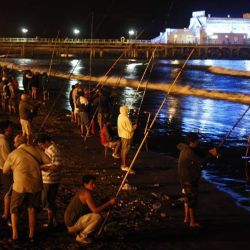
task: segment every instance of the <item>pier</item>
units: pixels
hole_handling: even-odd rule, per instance
[[[250,59],[250,44],[181,44],[174,43],[172,44],[159,43],[159,44],[154,43],[150,40],[137,40],[121,38],[120,40],[116,39],[68,39],[28,38],[0,38],[0,57],[29,57],[34,58],[34,57],[51,55],[54,52],[55,57],[83,57],[104,58],[117,56],[124,53],[124,58],[149,58],[155,49],[154,56],[158,58],[167,59],[182,59],[186,57],[195,46],[195,52],[192,58],[203,59]]]

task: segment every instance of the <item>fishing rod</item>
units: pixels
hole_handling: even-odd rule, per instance
[[[139,83],[137,87],[136,91],[138,91],[142,82],[149,67],[153,59],[154,59],[155,53],[158,48],[158,46],[156,46],[152,53],[152,54],[149,61],[148,62],[147,67],[146,67]],[[152,72],[152,68],[151,66],[151,70]]]
[[[53,110],[55,106],[55,105],[59,99],[65,85],[66,85],[66,81],[62,86],[55,100],[51,106],[51,107],[47,115],[44,119],[40,127],[39,132],[42,130],[46,122]],[[77,62],[74,66],[69,76],[68,80],[70,80],[70,79],[73,74],[73,73],[78,65],[80,61],[80,60],[79,58]]]
[[[148,129],[149,123],[151,116],[151,112],[147,111],[144,111],[144,114],[147,114],[147,120],[144,131],[144,135],[145,135]],[[145,144],[146,152],[148,152],[148,147],[147,140],[145,140]]]
[[[98,109],[99,108],[96,108],[94,113],[91,119],[91,120],[90,124],[88,128],[88,131],[90,131],[90,129],[93,125],[95,116],[96,116]],[[114,87],[117,87],[118,86],[123,74],[121,72],[120,76],[117,81]],[[84,140],[84,144],[89,134],[89,132],[85,135]],[[113,114],[113,111],[112,112]],[[112,114],[111,115],[112,117]]]
[[[91,119],[91,122],[88,128],[88,132],[86,134],[84,138],[84,144],[89,134],[90,129],[94,121],[94,119],[97,113],[97,107]],[[111,67],[107,73],[106,74],[107,76],[108,74],[120,59],[122,55],[115,61],[115,62]],[[145,69],[142,79],[141,77],[141,81],[142,81],[148,67],[156,49],[155,49],[146,68],[146,71]],[[122,74],[121,74],[116,83],[115,86],[118,86],[120,81],[122,77]],[[139,88],[140,82],[137,89],[138,90]]]
[[[230,135],[231,133],[234,129],[240,122],[247,113],[249,111],[250,107],[250,104],[244,112],[239,118],[233,126],[227,133],[223,139],[221,141],[217,147],[217,150],[220,149]]]
[[[153,66],[154,68],[154,63],[152,63],[149,73],[148,80],[146,82],[145,86],[139,107],[139,109],[137,111],[137,116],[135,124],[137,124],[139,119],[139,117],[141,110],[142,105],[146,94],[148,83],[149,78],[152,72]],[[151,115],[151,112],[145,111],[144,112],[146,115],[147,113],[147,120],[144,130],[144,135],[146,134],[148,127]],[[145,144],[146,152],[148,152],[148,147],[147,140],[145,140]]]
[[[249,155],[250,141],[250,135],[248,138],[248,142],[246,143],[248,143],[246,148],[245,157],[244,156],[245,160],[245,171],[246,181],[248,182],[250,181],[249,172],[248,174],[249,169],[248,171],[249,162],[249,158],[248,153]]]
[[[89,66],[89,83],[88,88],[89,86],[89,93],[90,91],[90,85],[92,74],[92,55],[93,51],[92,50],[93,34],[93,26],[94,14],[92,11],[91,19],[91,23],[90,40],[91,38],[90,43],[90,51]]]
[[[139,115],[141,110],[142,105],[145,97],[148,85],[148,81],[153,69],[154,65],[154,63],[152,63],[149,73],[148,79],[145,84],[145,86],[142,97],[139,107],[138,111],[137,112],[137,116],[136,123],[137,125]]]
[[[108,78],[108,75],[111,71],[116,65],[124,55],[126,51],[126,47],[125,47],[123,52],[121,54],[117,59],[106,73],[104,76],[105,80],[102,81],[101,79],[98,84],[97,84],[95,88],[98,88],[99,85],[102,85],[103,88],[103,84],[101,83],[105,83]],[[137,36],[135,40],[136,40],[141,36],[144,31],[143,29]],[[135,44],[133,43],[132,43],[128,45],[128,48],[132,47]]]
[[[115,196],[116,199],[122,189],[122,188],[125,183],[130,172],[138,156],[145,141],[148,136],[149,132],[152,128],[159,114],[167,100],[169,95],[172,90],[172,89],[179,78],[182,72],[186,66],[189,60],[193,54],[197,46],[197,44],[191,51],[180,70],[177,75],[176,77],[170,86],[166,95],[159,107],[148,129],[143,138],[131,163],[130,164],[129,168],[124,177],[121,183]],[[98,235],[100,235],[105,225],[111,210],[110,209],[98,233]]]
[[[99,85],[102,85],[100,88],[104,87],[103,86],[103,84],[101,83],[106,83],[104,82],[108,79],[108,75],[120,60],[123,56],[125,53],[125,48],[124,51],[122,53],[111,66],[104,76],[105,80],[102,82],[102,81],[101,79],[97,85],[96,85],[95,89],[97,90]],[[97,107],[91,119],[91,122],[88,128],[88,132],[86,134],[84,138],[84,144],[89,134],[90,129],[94,121],[94,119],[97,113]],[[135,38],[138,39],[138,37],[140,37],[143,32],[143,30],[138,34],[139,35]],[[130,47],[134,44],[133,43],[128,46]],[[120,79],[122,78],[121,76]],[[118,86],[118,83],[117,84]]]
[[[131,106],[134,104],[136,96],[138,92],[142,82],[143,81],[149,67],[150,66],[155,54],[156,49],[157,51],[158,46],[156,46],[152,53],[152,54],[143,73],[143,74],[138,84],[135,92],[131,101],[130,107]],[[150,72],[152,71],[152,67],[154,66],[151,66],[151,70]]]
[[[54,57],[56,46],[57,44],[60,31],[59,29],[58,31],[54,45],[54,48],[53,49],[51,58],[48,72],[48,77],[50,77],[51,70]]]

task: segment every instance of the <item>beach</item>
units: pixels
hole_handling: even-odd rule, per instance
[[[104,201],[115,195],[125,174],[120,168],[120,161],[112,158],[110,151],[104,158],[104,149],[101,145],[98,133],[84,141],[80,136],[80,131],[78,127],[70,122],[70,117],[67,111],[54,111],[45,124],[44,130],[52,136],[61,149],[64,163],[62,180],[57,199],[58,211],[58,226],[52,231],[45,230],[42,226],[46,221],[46,211],[40,211],[38,215],[38,226],[36,243],[32,245],[26,242],[27,232],[27,219],[24,215],[20,223],[21,243],[13,245],[7,241],[11,236],[11,229],[1,221],[0,228],[0,249],[171,249],[175,250],[184,249],[243,249],[248,248],[250,227],[249,213],[236,205],[228,195],[219,191],[211,184],[202,180],[200,188],[198,211],[198,219],[202,227],[198,230],[189,229],[183,222],[183,206],[180,194],[180,187],[177,174],[177,159],[159,153],[147,152],[143,149],[134,165],[135,175],[129,175],[128,182],[132,188],[128,190],[121,191],[116,204],[112,210],[102,233],[92,244],[83,247],[75,242],[75,236],[68,234],[63,221],[63,214],[67,205],[76,191],[81,185],[81,175],[90,174],[97,176],[97,200]],[[33,121],[34,130],[38,131],[49,109],[47,106]],[[15,133],[20,132],[18,116],[9,117],[15,123]],[[129,159],[133,158],[136,148],[132,149]],[[7,117],[1,114],[1,120]],[[0,200],[4,199],[1,192]]]

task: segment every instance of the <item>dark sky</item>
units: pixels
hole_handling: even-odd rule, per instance
[[[213,16],[223,17],[229,14],[233,17],[242,17],[243,13],[250,12],[250,0],[150,0],[103,0],[99,1],[95,0],[90,1],[86,0],[69,0],[64,3],[60,0],[7,0],[1,1],[0,14],[0,37],[21,37],[21,27],[26,26],[29,30],[27,37],[56,37],[58,32],[60,37],[73,37],[72,29],[77,26],[81,31],[79,38],[90,38],[91,31],[92,17],[93,15],[93,38],[119,38],[122,36],[128,37],[128,30],[132,28],[137,30],[139,34],[143,30],[140,39],[149,39],[159,35],[159,31],[164,31],[166,27],[177,28],[182,28],[188,26],[192,11],[205,10]]]

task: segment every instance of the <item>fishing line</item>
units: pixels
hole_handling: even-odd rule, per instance
[[[93,24],[94,18],[94,14],[92,11],[91,20],[91,24],[90,39],[90,51],[89,66],[89,85],[88,83],[89,92],[90,94],[90,85],[92,74],[92,55],[93,51],[92,50],[93,34]]]
[[[99,85],[103,85],[101,87],[101,89],[108,78],[109,78],[108,75],[120,60],[124,55],[126,51],[126,49],[127,49],[128,49],[134,45],[134,43],[132,43],[127,46],[129,48],[126,48],[126,46],[125,46],[124,50],[121,54],[113,64],[103,77],[105,79],[103,80],[102,78],[96,86],[95,88],[98,88]],[[136,38],[137,41],[138,37],[140,37],[144,31],[142,30],[138,35]]]
[[[131,102],[130,106],[134,106],[133,105],[135,102],[136,97],[142,82],[143,81],[149,67],[150,66],[155,54],[156,49],[157,51],[158,46],[156,46],[152,53],[152,54],[148,62],[146,67],[140,80],[134,94],[132,99]],[[152,66],[151,69],[152,71]]]
[[[149,78],[152,72],[154,65],[154,63],[152,63],[151,67],[149,72],[148,79],[145,84],[145,86],[142,97],[139,107],[139,108],[137,112],[137,116],[136,123],[138,122],[138,119],[141,109],[146,93],[149,80]]]
[[[101,79],[95,87],[95,90],[97,90],[99,85],[101,85],[101,87],[100,87],[101,89],[104,85],[104,84],[108,78],[108,75],[117,64],[123,56],[125,54],[126,48],[125,46],[123,53],[122,51],[122,53],[111,66],[104,76],[105,80]],[[97,107],[91,119],[91,122],[88,128],[88,131],[90,131],[90,129],[94,121],[95,116],[97,113]],[[89,134],[89,132],[87,133],[86,134],[84,138],[84,144]],[[136,39],[143,33],[143,29],[138,35],[136,38]],[[128,48],[132,46],[135,43],[130,43],[132,44],[129,44]]]
[[[245,160],[245,172],[246,180],[248,183],[250,179],[248,170],[249,162],[249,158],[248,154],[249,156],[250,141],[250,135],[248,138],[248,142],[246,143],[248,143],[246,148],[245,157],[244,156]]]
[[[191,51],[189,55],[183,65],[172,84],[171,84],[165,97],[159,107],[148,129],[143,138],[131,163],[128,170],[125,175],[121,183],[115,196],[116,199],[122,189],[122,188],[126,181],[130,171],[132,168],[134,164],[134,163],[138,156],[145,141],[148,136],[149,132],[155,123],[156,120],[159,114],[167,100],[173,87],[179,78],[183,70],[187,64],[189,60],[193,54],[197,46],[197,44]],[[109,212],[106,217],[98,233],[98,235],[100,235],[102,231],[110,213],[110,209]]]
[[[103,16],[101,20],[96,26],[96,28],[94,34],[96,34],[100,28],[102,24],[108,15],[112,7],[112,6],[116,1],[117,0],[113,0],[108,8],[106,8],[106,11]]]
[[[222,146],[230,135],[231,133],[234,129],[239,123],[247,113],[249,111],[250,107],[249,105],[246,110],[244,112],[236,122],[233,126],[228,132],[222,140],[217,147],[217,150],[222,147]]]
[[[53,49],[51,58],[48,72],[48,77],[50,77],[51,70],[53,61],[56,48],[57,43],[59,39],[58,40],[60,31],[58,30],[57,36],[54,44],[54,48]]]
[[[47,115],[44,119],[43,122],[40,127],[39,132],[41,131],[50,115],[52,112],[55,106],[55,105],[59,99],[60,96],[67,82],[63,83],[65,84],[62,84],[62,86],[55,100],[51,106],[51,107]],[[70,80],[71,76],[72,76],[74,71],[78,65],[80,61],[80,60],[79,58],[77,62],[74,66],[69,76],[68,80]]]

